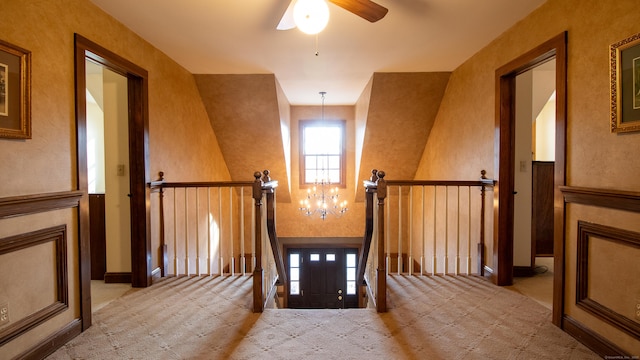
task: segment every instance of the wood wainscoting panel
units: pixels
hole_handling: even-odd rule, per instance
[[[67,258],[67,233],[66,224],[53,227],[0,239],[0,257],[9,257],[20,251],[30,251],[38,255],[36,262],[50,263],[51,269],[42,269],[37,267],[33,270],[39,275],[46,270],[51,271],[51,278],[52,284],[43,284],[36,282],[30,293],[20,295],[21,299],[36,299],[36,301],[26,301],[20,304],[7,303],[9,322],[0,328],[0,346],[5,344],[56,315],[68,309],[69,303]],[[8,279],[14,281],[29,281],[29,275],[21,268],[20,273],[14,275],[22,277],[19,279]],[[52,298],[47,299],[44,295],[48,290],[51,294]],[[28,307],[29,302],[35,304],[33,309]]]
[[[640,279],[640,268],[637,263],[640,258],[640,233],[583,221],[578,221],[577,282],[576,293],[577,306],[636,338],[640,338],[640,321],[634,320],[636,307],[637,286],[624,286],[621,284],[637,284],[637,279]],[[603,268],[608,269],[605,279],[598,270]],[[609,252],[618,256],[608,256]],[[603,293],[607,295],[600,298]]]

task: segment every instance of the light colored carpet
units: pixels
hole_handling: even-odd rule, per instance
[[[597,355],[551,324],[549,309],[518,293],[495,286],[478,277],[389,276],[388,313],[378,314],[372,309],[321,310],[268,309],[262,314],[251,313],[251,277],[168,278],[148,288],[132,290],[95,313],[93,326],[51,355],[50,359],[340,359],[600,359]]]

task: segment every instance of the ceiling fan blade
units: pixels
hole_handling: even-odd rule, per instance
[[[295,28],[296,26],[293,15],[294,11],[294,7],[296,0],[291,0],[291,1],[283,16],[278,24],[276,28],[278,30],[289,30]]]
[[[383,18],[387,13],[388,9],[380,5],[369,0],[330,0],[328,1],[367,20],[371,22],[375,22]]]

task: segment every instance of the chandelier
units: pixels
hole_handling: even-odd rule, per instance
[[[330,177],[326,175],[325,169],[321,169],[321,178],[316,178],[312,187],[308,189],[305,198],[301,200],[299,210],[306,216],[313,216],[317,214],[322,220],[326,220],[328,213],[340,218],[348,209],[346,200],[340,201],[339,187],[331,187]],[[322,113],[321,118],[324,123],[324,101],[326,92],[320,92],[322,103]]]
[[[315,180],[313,187],[308,189],[306,197],[302,200],[300,200],[300,206],[299,210],[306,216],[311,216],[318,214],[321,219],[324,221],[329,213],[339,218],[348,210],[346,200],[339,202],[340,195],[338,191],[338,187],[331,188],[327,179]]]

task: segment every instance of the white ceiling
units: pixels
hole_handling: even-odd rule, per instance
[[[325,103],[329,105],[351,105],[355,103],[374,72],[412,72],[451,71],[503,32],[542,4],[546,0],[374,0],[390,10],[386,17],[374,24],[330,3],[330,17],[328,28],[319,34],[316,54],[316,36],[305,34],[296,29],[281,32],[275,29],[291,0],[90,0],[194,74],[245,74],[274,73],[291,105],[318,105],[321,101],[318,91],[327,91]]]

